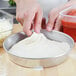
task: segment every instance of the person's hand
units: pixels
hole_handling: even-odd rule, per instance
[[[56,31],[60,30],[61,26],[61,19],[59,15],[60,12],[65,9],[71,6],[72,5],[76,4],[76,1],[71,1],[67,3],[66,4],[61,6],[57,8],[52,9],[48,16],[48,22],[46,28],[48,31],[54,30],[58,30]]]
[[[56,8],[52,9],[48,16],[48,21],[46,29],[49,31],[54,30],[52,29],[56,30],[60,30],[61,23],[59,22],[61,22],[59,16],[59,12],[62,11],[58,9],[60,8]]]
[[[42,9],[41,9],[39,4],[34,0],[19,0],[17,4],[16,2],[17,7],[16,10],[16,18],[23,26],[23,30],[29,37],[32,33],[31,27],[32,28],[34,28],[34,31],[38,33],[40,32],[42,19],[43,14]],[[34,26],[33,27],[33,25],[34,25]]]

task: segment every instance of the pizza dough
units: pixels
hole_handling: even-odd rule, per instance
[[[31,37],[26,38],[23,40],[19,42],[12,47],[9,52],[17,56],[29,58],[38,58],[53,57],[58,56],[67,52],[70,48],[70,46],[65,42],[58,42],[47,39],[42,33],[38,34],[34,32]]]

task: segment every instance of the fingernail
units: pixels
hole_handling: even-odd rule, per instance
[[[40,32],[41,27],[38,27],[33,30],[37,33],[41,33]]]
[[[47,31],[51,31],[52,29],[52,27],[51,26],[47,26]]]

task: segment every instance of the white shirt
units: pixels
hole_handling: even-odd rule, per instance
[[[63,4],[67,2],[69,0],[38,0],[39,3],[43,10],[44,17],[48,18],[46,17],[48,17],[48,13],[50,12],[52,8],[58,7],[58,6]]]

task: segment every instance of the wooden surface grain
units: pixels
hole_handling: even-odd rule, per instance
[[[5,52],[3,48],[0,48],[0,76],[76,76],[76,44],[75,46],[69,55],[68,59],[63,63],[57,66],[48,68],[34,69],[36,68],[25,68],[17,65],[10,61],[8,56]],[[14,28],[13,33],[15,33],[21,31],[22,31],[22,27],[21,26],[17,24],[18,25],[14,25]]]

